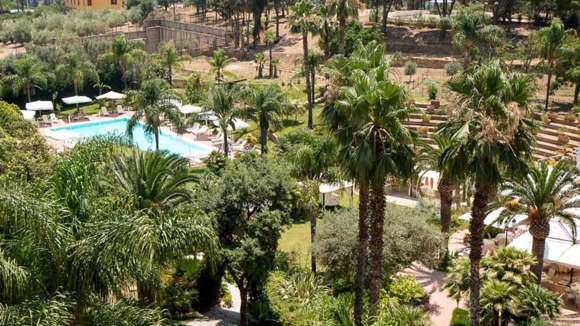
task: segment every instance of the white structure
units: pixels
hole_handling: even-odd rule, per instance
[[[519,214],[511,218],[505,223],[500,223],[496,220],[500,217],[500,215],[506,208],[498,208],[498,209],[491,211],[486,217],[484,221],[484,225],[492,226],[498,228],[511,228],[516,227],[522,223],[523,221],[527,219],[527,215],[523,214]],[[470,221],[472,217],[471,212],[468,212],[458,217],[458,218],[466,221]]]
[[[50,101],[33,101],[35,102],[30,102],[25,105],[26,110],[33,111],[53,111],[53,103]]]
[[[544,259],[547,262],[565,266],[571,268],[580,269],[580,243],[577,242],[573,235],[573,233],[569,226],[557,219],[550,221],[550,232],[545,242]],[[508,246],[529,252],[531,252],[533,237],[528,231],[515,239]],[[576,235],[580,230],[580,219],[576,219]]]
[[[338,206],[338,195],[335,193],[344,189],[348,190],[349,198],[349,206],[353,207],[352,206],[353,190],[353,183],[348,181],[339,181],[341,182],[329,183],[321,183],[319,186],[319,199],[321,204],[323,208],[330,206]]]
[[[96,99],[101,100],[101,99],[112,100],[121,100],[127,97],[125,96],[127,95],[118,92],[112,91],[107,92],[107,93],[97,96]]]
[[[199,113],[203,111],[203,108],[199,106],[188,104],[178,107],[181,113],[186,115],[188,114]]]
[[[33,121],[35,117],[35,111],[20,110],[20,111],[23,116],[24,120],[26,120]]]

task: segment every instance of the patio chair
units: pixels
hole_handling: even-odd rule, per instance
[[[126,113],[126,112],[122,105],[117,105],[116,109],[116,113],[120,115]]]
[[[186,129],[187,132],[194,134],[201,128],[199,124],[200,123],[193,123],[195,124],[191,127]]]
[[[58,119],[54,113],[50,113],[49,118],[49,119],[51,123],[55,123],[58,122]]]
[[[103,116],[108,116],[110,115],[106,107],[102,106],[104,107],[101,107],[100,111],[100,115]]]
[[[42,119],[41,124],[44,125],[52,125],[52,122],[50,121],[48,116],[46,115],[42,115]]]
[[[247,140],[243,139],[241,139],[232,144],[233,145],[232,148],[236,151],[243,151],[245,147],[246,143],[247,145]]]

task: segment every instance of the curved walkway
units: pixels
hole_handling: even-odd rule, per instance
[[[227,286],[232,298],[232,307],[228,308],[217,306],[213,308],[208,312],[203,315],[203,317],[190,321],[184,323],[184,325],[191,326],[231,326],[239,324],[239,318],[240,304],[241,302],[239,290],[234,284],[228,284]]]

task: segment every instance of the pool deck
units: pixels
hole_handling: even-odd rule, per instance
[[[43,125],[41,121],[39,124],[38,131],[47,141],[50,146],[56,149],[57,152],[63,152],[66,148],[66,140],[57,140],[50,137],[50,129],[56,127],[60,127],[84,123],[91,121],[108,120],[126,117],[131,117],[133,113],[128,111],[127,113],[119,115],[104,116],[98,115],[87,115],[85,120],[72,122],[68,123],[60,119],[54,122],[50,125]],[[213,145],[211,141],[204,141],[196,140],[195,134],[185,133],[178,136],[201,145],[218,150],[218,148]],[[209,153],[205,154],[195,154],[190,158],[200,159],[209,155]],[[162,131],[173,133],[175,133],[168,128],[162,125]]]

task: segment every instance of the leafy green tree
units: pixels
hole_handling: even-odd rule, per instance
[[[252,154],[246,154],[245,156],[228,164],[222,176],[214,176],[202,182],[197,202],[216,217],[217,226],[221,247],[221,255],[225,267],[239,289],[241,298],[240,317],[240,325],[247,326],[249,305],[257,304],[256,300],[260,297],[269,272],[274,268],[274,262],[277,245],[284,225],[289,222],[290,213],[295,205],[293,193],[297,186],[282,166],[273,164],[266,159]]]
[[[163,67],[167,70],[167,76],[169,84],[173,87],[173,75],[174,69],[179,67],[182,62],[187,60],[190,58],[187,56],[179,55],[176,50],[174,44],[168,43],[163,46],[161,53],[161,63]]]
[[[555,60],[558,52],[564,41],[566,34],[565,28],[560,19],[556,18],[551,22],[550,26],[542,28],[539,32],[539,40],[542,57],[547,61],[547,78],[545,102],[544,110],[548,110],[551,82]]]
[[[224,69],[230,64],[235,61],[235,59],[228,57],[222,49],[218,49],[213,52],[212,57],[207,60],[211,68],[211,72],[215,72],[215,78],[217,82],[223,82]]]
[[[559,51],[558,55],[556,73],[558,76],[559,82],[571,82],[574,86],[573,104],[579,104],[580,86],[580,66],[576,63],[580,62],[580,38],[576,35],[568,35]]]
[[[45,89],[48,85],[49,77],[49,73],[47,73],[43,64],[37,59],[29,55],[25,55],[15,60],[12,67],[14,71],[3,78],[4,82],[11,86],[12,90],[16,95],[21,92],[26,93],[27,101],[31,103],[32,97],[33,89]]]
[[[217,119],[216,121],[223,135],[223,147],[226,159],[228,157],[229,151],[228,128],[235,128],[234,123],[235,118],[241,114],[239,109],[236,104],[237,89],[234,88],[228,85],[216,85],[210,90],[209,95],[208,109],[212,111],[216,115]]]
[[[307,109],[308,113],[307,126],[309,129],[313,129],[313,110],[314,100],[312,97],[312,82],[310,74],[308,73],[310,69],[308,41],[308,34],[316,29],[316,16],[312,14],[316,11],[316,4],[311,0],[300,0],[290,7],[290,15],[288,18],[293,28],[302,34],[303,58],[303,72],[305,76],[306,83],[307,103]]]
[[[248,87],[245,91],[244,101],[247,107],[244,111],[245,115],[258,123],[260,132],[259,139],[262,153],[268,153],[268,139],[271,126],[276,126],[280,123],[282,114],[285,107],[288,103],[285,93],[277,84],[270,84],[265,86]]]
[[[193,72],[190,76],[187,81],[186,85],[185,94],[187,102],[192,104],[201,102],[206,98],[207,94],[208,88],[207,84],[203,83],[202,84],[201,75],[198,73]]]
[[[74,93],[76,95],[83,90],[86,81],[94,81],[98,80],[96,68],[88,61],[84,59],[79,51],[74,51],[67,54],[63,59],[64,63],[56,67],[57,75],[66,80],[71,80],[73,85]]]
[[[529,76],[516,73],[504,73],[498,60],[485,65],[477,66],[454,77],[448,83],[448,88],[458,96],[458,105],[454,118],[442,124],[438,132],[450,138],[450,145],[443,154],[440,162],[452,167],[454,162],[462,162],[460,169],[453,169],[453,174],[459,176],[471,176],[475,184],[475,191],[471,211],[472,217],[469,228],[470,234],[470,259],[471,263],[470,282],[470,311],[471,325],[476,326],[479,322],[480,275],[479,269],[482,251],[484,221],[487,207],[502,180],[502,172],[507,171],[514,174],[521,173],[526,170],[526,159],[530,158],[534,141],[533,130],[533,122],[524,114],[528,109],[529,99],[533,96],[535,88]]]
[[[510,210],[505,210],[508,214],[500,217],[506,218],[513,214],[527,214],[530,227],[529,231],[533,238],[532,252],[538,262],[532,267],[537,283],[541,284],[544,257],[545,241],[550,232],[550,221],[556,218],[568,224],[572,230],[576,230],[575,217],[568,212],[572,209],[580,207],[580,203],[576,199],[580,192],[575,182],[575,168],[566,160],[561,160],[552,167],[544,162],[537,164],[531,164],[529,168],[529,174],[523,177],[510,179],[502,185],[502,189],[509,192],[511,196],[518,196],[517,204],[510,206]]]
[[[170,101],[174,98],[166,81],[160,79],[146,80],[137,92],[133,92],[130,96],[136,110],[127,123],[127,133],[132,138],[133,131],[139,122],[143,119],[144,123],[145,132],[154,136],[155,144],[155,149],[159,151],[159,141],[162,119],[169,121],[175,125],[178,132],[182,132],[184,128],[184,120],[181,113],[175,105]]]

